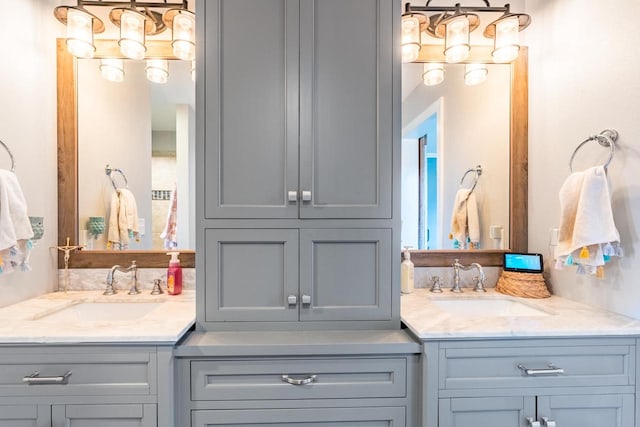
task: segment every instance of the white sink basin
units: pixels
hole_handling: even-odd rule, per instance
[[[454,316],[463,317],[509,317],[532,316],[548,316],[548,313],[517,301],[502,298],[496,299],[470,298],[449,298],[445,299],[433,299],[432,302],[442,310]]]
[[[81,302],[63,308],[54,312],[37,318],[36,320],[63,322],[111,321],[126,321],[135,320],[144,316],[162,305],[162,303],[154,302]]]

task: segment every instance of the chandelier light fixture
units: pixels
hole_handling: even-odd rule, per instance
[[[402,17],[402,44],[403,62],[416,62],[420,57],[421,43],[420,34],[425,31],[429,36],[439,39],[444,39],[443,53],[447,63],[467,62],[470,52],[470,33],[480,26],[480,20],[479,13],[503,13],[501,17],[488,24],[483,34],[486,38],[493,39],[494,49],[492,53],[493,61],[497,63],[511,62],[517,58],[519,50],[519,32],[526,28],[532,20],[528,14],[511,13],[509,4],[502,7],[492,7],[488,0],[483,0],[485,6],[466,7],[458,3],[453,6],[429,6],[432,0],[428,0],[424,6],[413,6],[409,3],[405,3],[405,12]],[[415,29],[416,24],[419,28]]]

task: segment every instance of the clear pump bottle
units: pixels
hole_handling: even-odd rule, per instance
[[[410,254],[409,247],[405,247],[403,253],[403,260],[401,264],[401,293],[409,293],[413,292],[414,288],[414,265],[410,259]]]

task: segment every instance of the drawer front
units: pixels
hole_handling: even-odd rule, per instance
[[[579,346],[542,346],[450,348],[441,348],[439,356],[440,360],[439,385],[440,389],[467,389],[525,387],[608,386],[619,386],[635,384],[635,347],[631,345],[581,345]],[[563,372],[552,372],[552,368],[560,368]]]
[[[191,400],[249,400],[296,399],[404,397],[406,393],[406,376],[407,362],[405,358],[325,358],[321,359],[279,359],[191,361]],[[282,378],[285,374],[291,382],[314,378],[306,384],[295,385]]]
[[[48,349],[33,348],[27,353],[14,352],[0,355],[0,396],[41,396],[45,395],[66,396],[111,395],[125,394],[142,395],[156,394],[156,354],[151,352],[121,350],[122,352],[106,351],[102,353],[88,353],[80,350],[76,353],[69,352],[48,354]]]

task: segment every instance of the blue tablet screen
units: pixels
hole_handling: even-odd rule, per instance
[[[506,253],[504,261],[505,262],[504,267],[509,270],[541,272],[542,270],[542,258],[540,254],[528,254],[510,253]]]

